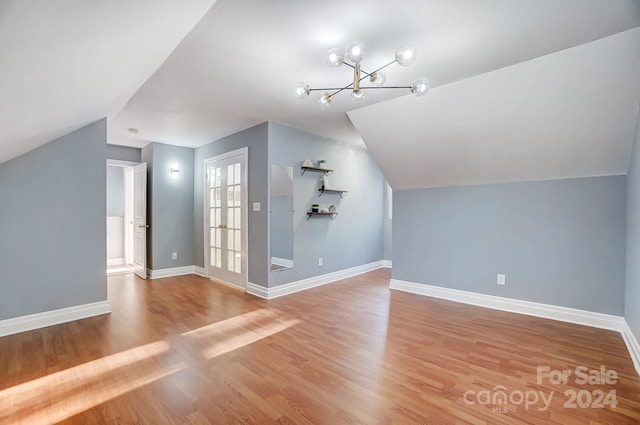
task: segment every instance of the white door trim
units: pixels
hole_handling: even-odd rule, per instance
[[[111,159],[106,159],[107,166],[113,166],[123,168],[123,185],[124,207],[123,246],[124,257],[117,262],[107,259],[107,265],[122,264],[132,265],[133,263],[133,202],[133,168],[141,163],[139,162],[127,161]]]
[[[209,238],[208,233],[209,224],[207,223],[208,215],[208,193],[207,168],[211,164],[231,158],[236,157],[241,157],[241,161],[244,166],[244,171],[242,177],[244,189],[242,195],[243,211],[241,215],[243,232],[242,241],[242,267],[245,277],[242,283],[242,289],[246,291],[248,279],[248,235],[249,231],[248,224],[248,193],[249,189],[248,178],[248,147],[244,147],[232,151],[226,152],[204,160],[203,174],[202,178],[204,183],[203,194],[203,229],[204,271],[206,276],[210,277],[209,247],[207,242]]]
[[[107,159],[107,165],[125,167],[131,167],[141,164],[138,162],[126,161],[110,159]]]

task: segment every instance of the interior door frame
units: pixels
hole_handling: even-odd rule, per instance
[[[249,210],[248,199],[249,184],[248,183],[248,146],[238,149],[217,155],[204,160],[203,175],[204,188],[203,189],[203,231],[204,269],[206,277],[210,277],[209,240],[209,225],[208,220],[209,216],[208,193],[209,189],[208,184],[208,175],[207,170],[209,165],[235,157],[240,157],[241,167],[243,171],[241,174],[242,184],[244,188],[241,201],[244,206],[241,216],[243,232],[242,239],[242,247],[241,254],[242,258],[241,266],[245,276],[241,289],[246,291],[249,276],[248,263],[248,236],[249,232],[248,223],[248,214]],[[216,279],[234,287],[239,286],[216,277]]]

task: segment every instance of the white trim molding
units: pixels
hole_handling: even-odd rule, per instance
[[[640,345],[637,340],[635,336],[625,320],[623,318],[623,328],[621,331],[622,336],[629,352],[635,368],[640,377]]]
[[[107,266],[122,265],[126,264],[125,263],[125,259],[123,258],[110,258],[112,259],[107,259]]]
[[[206,274],[205,269],[204,267],[196,266],[194,266],[194,274],[195,274],[201,277],[208,277]]]
[[[153,270],[147,267],[147,274],[148,278],[153,279],[163,278],[193,274],[197,275],[201,277],[208,277],[206,274],[205,268],[199,266],[192,265],[188,266],[185,266],[170,268]]]
[[[107,165],[124,167],[124,168],[128,167],[132,167],[141,164],[138,162],[127,161],[111,159],[107,159]]]
[[[343,270],[312,277],[270,288],[266,288],[256,284],[248,283],[247,288],[247,293],[266,299],[272,299],[337,281],[378,269],[383,268],[383,261],[379,261]]]
[[[190,274],[196,274],[196,266],[193,265],[189,266],[185,266],[170,268],[153,270],[148,268],[147,271],[147,276],[151,279],[163,278],[170,277],[178,276]]]
[[[0,321],[0,337],[41,328],[100,315],[111,313],[110,304],[106,300],[98,302],[70,307],[39,313],[3,320]]]
[[[382,268],[392,268],[392,260],[382,260]]]
[[[520,300],[495,296],[423,284],[391,279],[390,288],[396,290],[468,304],[521,314],[556,320],[620,332],[622,329],[623,317],[558,306]]]
[[[266,287],[249,282],[247,284],[247,288],[246,292],[257,297],[265,299],[269,299],[269,295],[268,290]]]

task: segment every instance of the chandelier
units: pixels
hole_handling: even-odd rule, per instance
[[[318,102],[329,107],[334,96],[345,90],[351,90],[351,98],[356,101],[362,101],[365,96],[365,90],[376,89],[408,89],[416,96],[424,96],[430,88],[430,82],[424,78],[415,79],[410,86],[383,86],[387,77],[381,71],[395,62],[404,67],[412,64],[416,58],[416,52],[413,46],[405,44],[396,50],[394,60],[371,72],[367,72],[361,68],[361,62],[365,55],[365,45],[359,41],[354,41],[347,45],[344,55],[337,47],[328,51],[327,65],[336,68],[343,64],[353,69],[353,82],[343,87],[323,88],[311,88],[307,83],[298,83],[295,93],[296,97],[302,99],[313,91],[319,91],[323,92]],[[368,79],[371,86],[361,87],[361,82]]]

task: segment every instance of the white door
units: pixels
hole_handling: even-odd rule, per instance
[[[208,276],[245,289],[247,285],[247,258],[246,239],[247,229],[246,148],[206,160],[205,165],[206,178],[205,193],[205,263]]]
[[[146,203],[147,181],[146,163],[141,163],[133,168],[133,263],[134,272],[143,279],[147,279],[146,264],[146,239],[148,226],[146,220]]]

